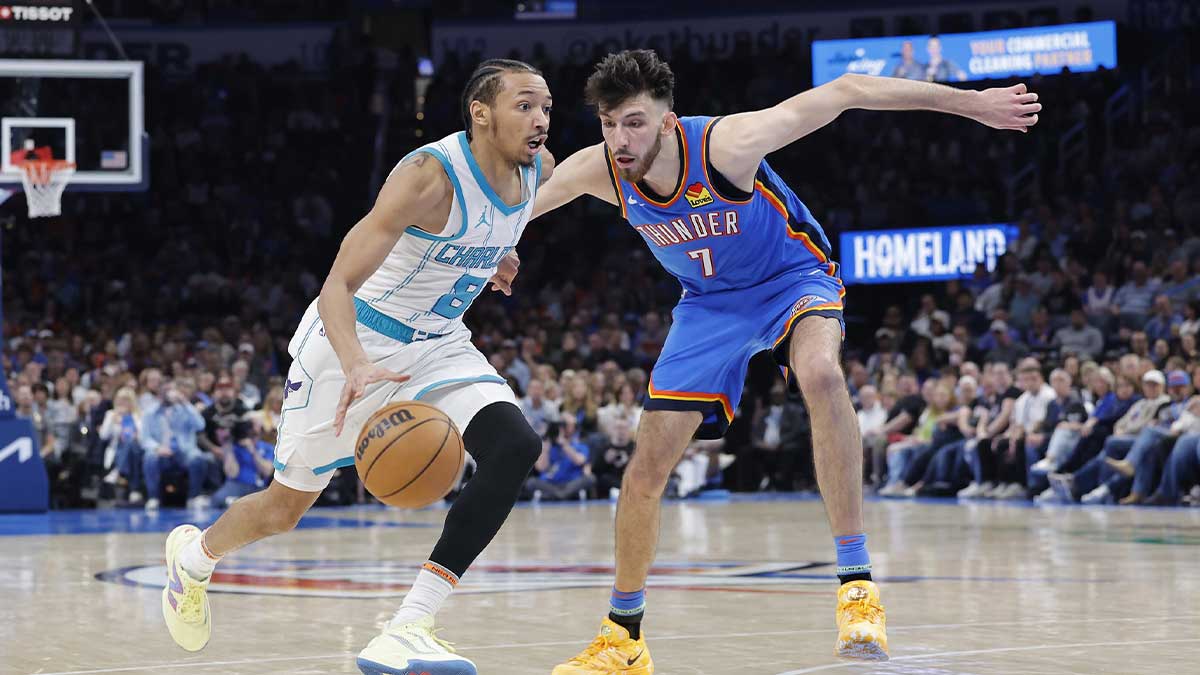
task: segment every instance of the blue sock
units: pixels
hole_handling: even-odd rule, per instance
[[[871,580],[871,564],[866,545],[868,537],[864,534],[835,537],[835,541],[837,556],[837,567],[836,572],[842,584],[856,580]]]
[[[645,597],[644,588],[633,592],[625,592],[619,591],[614,587],[611,593],[609,619],[627,629],[633,639],[638,639],[640,635],[640,624],[645,612]]]

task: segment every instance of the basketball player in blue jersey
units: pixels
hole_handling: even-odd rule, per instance
[[[288,349],[293,358],[275,455],[274,481],[264,490],[237,501],[206,531],[183,524],[166,541],[167,583],[162,595],[162,613],[173,640],[187,651],[198,651],[208,643],[213,622],[206,590],[220,557],[263,538],[290,531],[317,499],[335,469],[353,464],[354,442],[367,417],[391,401],[421,400],[440,408],[461,429],[464,443],[478,469],[447,513],[442,535],[393,618],[357,657],[358,668],[368,675],[476,675],[476,667],[434,634],[434,617],[461,577],[502,526],[541,450],[541,441],[524,418],[512,390],[474,345],[461,317],[490,280],[506,293],[517,268],[511,254],[532,213],[535,194],[554,166],[544,148],[552,99],[546,82],[535,68],[517,61],[495,60],[482,63],[468,81],[461,103],[466,130],[416,149],[395,166],[371,209],[346,235],[318,298],[308,308]]]
[[[597,65],[586,86],[586,99],[598,108],[604,143],[581,150],[562,162],[538,195],[534,218],[586,193],[616,205],[666,269],[680,281],[684,292],[673,312],[673,324],[649,381],[647,404],[638,429],[636,450],[625,473],[616,517],[616,577],[609,610],[598,637],[581,653],[553,670],[554,675],[650,675],[654,667],[641,630],[645,584],[658,537],[660,499],[672,471],[692,437],[715,438],[723,435],[738,405],[749,359],[767,349],[803,395],[811,418],[816,469],[838,556],[837,655],[878,661],[888,658],[884,613],[871,573],[862,513],[862,447],[856,419],[839,361],[844,329],[842,315],[844,291],[828,239],[809,210],[765,160],[765,156],[830,123],[847,109],[940,111],[965,116],[995,128],[1025,131],[1036,122],[1040,103],[1023,85],[975,92],[901,79],[847,75],[766,109],[722,117],[678,117],[672,111],[674,78],[669,66],[648,49],[611,54]],[[736,663],[713,667],[722,672],[736,672]]]

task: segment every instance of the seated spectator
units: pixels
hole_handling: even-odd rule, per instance
[[[105,445],[101,466],[106,472],[104,482],[115,485],[121,481],[128,490],[127,499],[131,504],[142,504],[144,484],[142,473],[144,451],[141,444],[142,418],[137,409],[137,399],[134,390],[129,387],[122,387],[114,396],[112,408],[106,411],[97,435]]]
[[[1173,432],[1177,425],[1182,432],[1165,462],[1158,487],[1145,503],[1154,506],[1177,506],[1192,488],[1200,484],[1200,429],[1196,428],[1200,418],[1200,396],[1194,396],[1190,400],[1183,416],[1172,428]]]
[[[1071,310],[1070,325],[1059,329],[1054,335],[1054,344],[1062,354],[1073,354],[1084,360],[1096,358],[1103,353],[1104,345],[1104,337],[1100,330],[1094,326],[1087,323],[1086,315],[1082,309]]]
[[[906,357],[897,350],[896,334],[891,328],[881,327],[875,333],[877,350],[868,359],[866,366],[869,373],[877,376],[886,365],[904,371],[907,367]]]
[[[1144,326],[1151,310],[1154,296],[1158,288],[1157,282],[1149,276],[1146,264],[1141,261],[1133,262],[1130,280],[1118,289],[1114,296],[1110,312],[1119,319],[1122,326],[1132,328],[1140,328]]]
[[[926,405],[920,414],[911,434],[888,444],[886,465],[877,478],[873,475],[876,486],[882,486],[885,482],[898,484],[906,470],[912,454],[918,454],[931,446],[937,429],[946,427],[956,421],[958,414],[953,391],[950,385],[939,380],[929,379],[922,388],[922,395]]]
[[[618,418],[612,422],[611,433],[605,447],[598,452],[592,466],[598,491],[601,496],[612,496],[621,486],[624,471],[634,452],[633,430],[626,420]]]
[[[1055,347],[1054,340],[1054,334],[1049,313],[1044,306],[1040,306],[1034,310],[1030,326],[1027,332],[1026,343],[1032,353],[1041,359],[1047,358]]]
[[[558,419],[559,413],[558,406],[544,397],[545,385],[541,379],[531,379],[526,391],[527,395],[520,400],[520,405],[525,417],[534,431],[540,436],[544,436],[550,422]]]
[[[1034,287],[1032,281],[1028,275],[1018,275],[1015,281],[1015,288],[1008,305],[1009,311],[1008,324],[1013,326],[1019,330],[1025,331],[1031,326],[1034,310],[1041,304],[1041,296]]]
[[[1159,289],[1160,293],[1168,297],[1172,306],[1177,308],[1181,308],[1200,299],[1200,277],[1189,274],[1187,260],[1177,259],[1170,263],[1167,275],[1163,279]]]
[[[1068,315],[1076,309],[1081,309],[1080,294],[1077,288],[1068,278],[1064,271],[1056,267],[1051,273],[1051,283],[1043,298],[1043,305],[1049,313],[1052,327],[1056,330],[1066,325]]]
[[[1196,337],[1200,332],[1200,300],[1195,300],[1185,305],[1183,321],[1179,324],[1179,334],[1181,338],[1187,336]]]
[[[992,378],[986,378],[981,392],[978,381],[974,375],[962,374],[956,384],[955,395],[958,406],[953,412],[953,419],[939,424],[929,445],[915,447],[908,457],[897,456],[896,473],[889,472],[889,484],[879,492],[880,496],[888,497],[901,496],[915,496],[919,494],[951,494],[959,488],[954,485],[958,481],[953,474],[968,472],[962,452],[965,442],[974,436],[982,401],[992,394]]]
[[[898,441],[911,433],[925,407],[925,402],[916,378],[909,374],[897,378],[896,391],[897,401],[888,412],[887,419],[882,427],[863,435],[863,443],[873,461],[871,471],[872,476],[886,472],[886,456],[885,451],[888,444]]]
[[[1109,466],[1124,478],[1133,480],[1129,494],[1117,502],[1122,505],[1139,504],[1150,495],[1153,488],[1157,485],[1165,456],[1169,455],[1177,439],[1185,433],[1200,431],[1200,418],[1194,414],[1193,409],[1200,409],[1200,399],[1192,396],[1193,391],[1190,377],[1186,372],[1176,370],[1167,374],[1167,386],[1172,402],[1161,409],[1155,425],[1141,434],[1154,434],[1158,439],[1148,441],[1140,447],[1136,445],[1124,459],[1105,458]],[[1133,449],[1140,449],[1141,453],[1135,453]]]
[[[968,499],[994,496],[999,486],[999,468],[997,464],[997,450],[1007,450],[1005,435],[1011,423],[1014,406],[1023,391],[1013,386],[1013,379],[1008,362],[998,361],[989,364],[985,372],[985,383],[990,379],[990,394],[983,398],[972,417],[976,420],[976,427],[972,436],[962,445],[961,452],[972,479],[968,485],[956,493],[959,498]]]
[[[262,439],[256,429],[251,429],[249,436],[231,445],[224,454],[222,464],[225,477],[225,481],[212,497],[212,501],[219,507],[229,506],[238,499],[263,489],[270,481],[274,471],[274,446]]]
[[[1025,439],[1025,457],[1028,491],[1042,501],[1053,500],[1053,492],[1045,477],[1050,467],[1078,441],[1080,429],[1089,417],[1081,397],[1073,390],[1071,377],[1065,369],[1055,369],[1050,375],[1050,385],[1055,395],[1047,407],[1046,415],[1037,431],[1027,435]],[[1033,470],[1050,452],[1052,447],[1055,453],[1054,458],[1039,471]],[[1102,387],[1108,387],[1107,381],[1101,376]]]
[[[1123,459],[1132,449],[1141,436],[1142,432],[1153,427],[1162,408],[1171,404],[1171,397],[1165,394],[1166,378],[1160,371],[1151,370],[1142,377],[1143,398],[1132,405],[1126,414],[1117,421],[1113,428],[1113,433],[1104,442],[1099,454],[1091,458],[1074,473],[1053,473],[1048,476],[1051,485],[1060,501],[1079,502],[1083,496],[1089,496],[1089,503],[1110,503],[1114,501],[1113,488],[1119,481],[1119,477],[1107,465],[1106,458]],[[1158,442],[1153,432],[1144,438],[1144,442]]]
[[[285,396],[282,386],[276,385],[270,387],[261,409],[250,411],[245,418],[251,423],[251,428],[261,440],[273,445],[277,442],[277,434],[282,415],[282,408]]]
[[[504,375],[513,377],[518,383],[522,391],[526,389],[532,374],[530,366],[523,361],[518,354],[516,340],[506,339],[502,341],[500,354],[504,364],[504,368],[498,370]]]
[[[726,455],[719,453],[725,443],[725,439],[707,440],[695,439],[685,449],[683,456],[673,472],[674,490],[668,489],[668,493],[672,493],[679,498],[688,498],[699,494],[710,481],[719,478],[720,471],[733,461],[733,455]]]
[[[1151,318],[1146,323],[1143,330],[1147,337],[1152,342],[1159,340],[1168,341],[1174,339],[1183,320],[1182,316],[1173,310],[1172,302],[1166,294],[1155,295]]]
[[[1018,380],[1022,393],[1014,403],[1011,421],[1004,437],[994,444],[992,450],[997,463],[996,480],[997,487],[990,493],[981,496],[999,499],[1022,499],[1026,497],[1026,445],[1039,447],[1043,441],[1042,425],[1056,396],[1056,391],[1046,383],[1038,364],[1034,362],[1021,367],[1018,373]],[[1070,382],[1065,372],[1060,371],[1069,393]]]
[[[883,406],[879,399],[878,392],[873,385],[864,385],[859,391],[859,407],[857,414],[861,436],[864,438],[877,432],[881,429],[887,420],[888,412]]]
[[[533,469],[539,474],[527,480],[526,489],[532,492],[534,501],[547,500],[562,500],[574,498],[586,499],[586,493],[596,484],[589,461],[589,448],[579,440],[573,415],[563,416],[562,421],[549,424],[543,442],[543,449]]]
[[[577,428],[583,434],[592,433],[598,429],[598,405],[586,372],[564,371],[561,382],[563,393],[559,409],[561,418],[573,417]]]
[[[1129,334],[1129,347],[1127,356],[1135,356],[1142,360],[1148,360],[1151,356],[1149,339],[1146,333],[1140,330],[1135,330]]]
[[[931,333],[930,322],[934,314],[942,311],[938,309],[934,296],[930,294],[925,294],[921,296],[920,303],[916,316],[910,323],[910,328],[915,334],[926,337],[931,337]],[[949,323],[948,320],[943,323]]]
[[[615,426],[619,423],[625,424],[628,429],[636,430],[643,411],[642,407],[637,403],[632,386],[627,383],[621,385],[617,399],[601,408],[597,412],[597,416],[599,431],[608,439],[613,439]]]
[[[952,327],[961,325],[966,326],[969,332],[977,333],[986,330],[987,322],[987,316],[974,307],[974,298],[968,290],[962,290],[955,297],[955,307],[951,315],[951,320],[946,329],[952,331]],[[984,266],[980,264],[980,269]]]
[[[1001,362],[1006,364],[1010,367],[1014,366],[1018,360],[1029,354],[1029,349],[1022,343],[1014,340],[1007,324],[1001,320],[992,321],[990,332],[996,344],[985,355],[985,361],[990,363]]]
[[[211,458],[197,446],[197,435],[205,429],[205,419],[195,407],[183,399],[177,387],[172,382],[163,386],[163,397],[143,419],[142,447],[144,451],[143,470],[147,498],[145,508],[149,511],[159,509],[163,474],[170,469],[186,470],[188,477],[188,508],[206,508],[211,501],[201,493],[211,465]]]
[[[1114,312],[1115,306],[1114,301],[1116,290],[1109,282],[1109,276],[1106,271],[1099,269],[1092,274],[1093,283],[1084,293],[1083,308],[1090,322],[1103,328],[1108,325]]]
[[[243,404],[246,410],[252,410],[258,408],[263,399],[260,388],[249,380],[250,367],[247,361],[240,359],[233,363],[230,369],[230,374],[236,394]]]

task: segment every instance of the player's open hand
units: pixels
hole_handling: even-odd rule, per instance
[[[492,290],[502,292],[506,295],[511,296],[512,292],[512,283],[519,270],[520,262],[517,252],[513,251],[502,258],[498,265],[497,271],[490,280],[492,286]]]
[[[991,88],[979,92],[978,105],[971,117],[982,124],[997,129],[1015,130],[1025,133],[1038,121],[1038,113],[1042,108],[1036,93],[1028,92],[1024,83],[1004,88]]]
[[[348,409],[352,403],[363,395],[367,386],[377,382],[388,381],[398,383],[402,383],[410,379],[410,375],[404,375],[375,364],[365,363],[354,367],[348,372],[335,415],[334,420],[335,436],[340,436]]]

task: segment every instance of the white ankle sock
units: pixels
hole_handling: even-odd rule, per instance
[[[213,572],[217,563],[222,558],[211,553],[203,543],[206,530],[186,545],[180,553],[180,563],[186,572],[196,580],[203,580],[208,578]]]
[[[401,607],[388,625],[396,628],[415,621],[425,616],[434,616],[440,609],[443,603],[453,590],[458,581],[457,576],[434,562],[427,562],[419,573],[411,589],[406,595]]]

